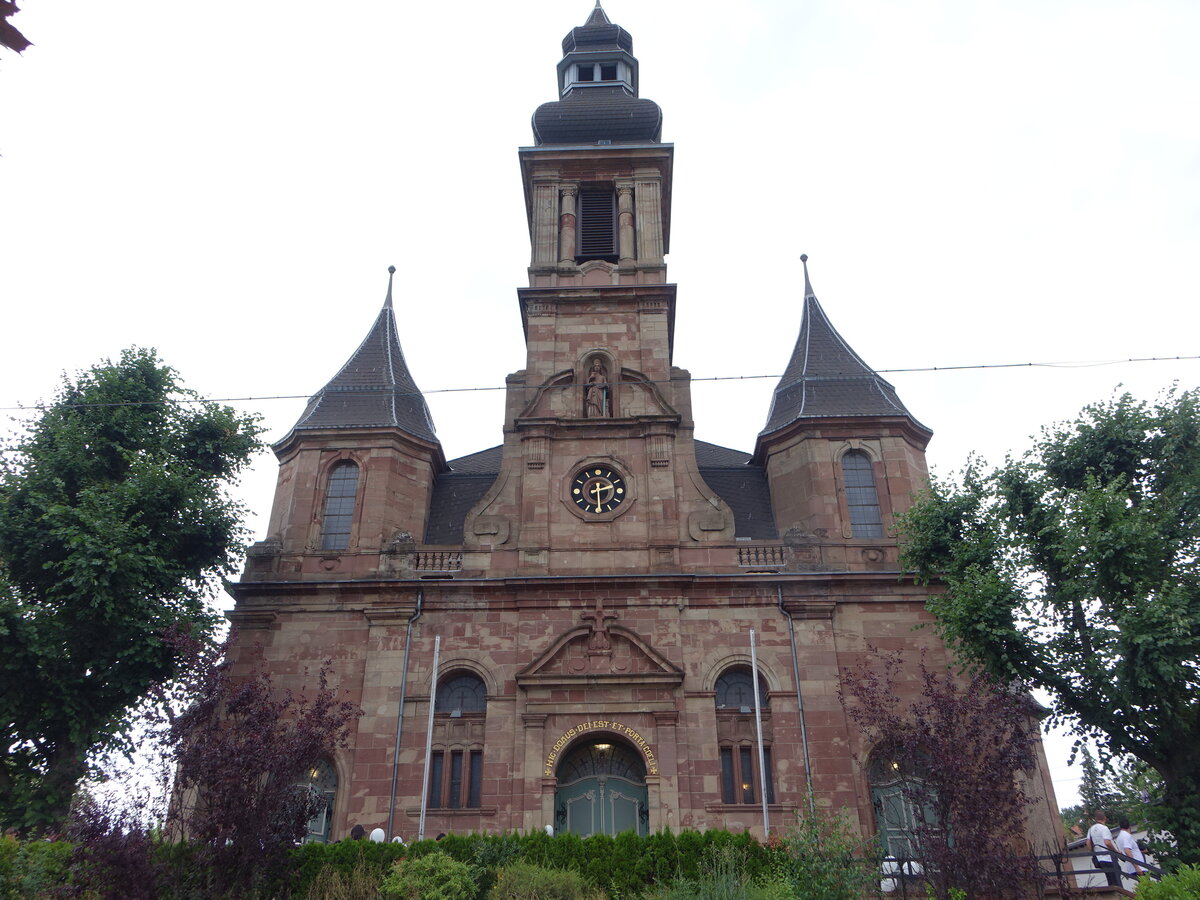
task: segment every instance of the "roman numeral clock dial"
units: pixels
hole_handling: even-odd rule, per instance
[[[616,470],[609,467],[592,465],[579,471],[574,477],[571,487],[571,498],[580,509],[592,514],[601,514],[615,510],[626,498],[626,482]]]

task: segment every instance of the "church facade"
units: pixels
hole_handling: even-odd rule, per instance
[[[888,833],[886,789],[838,698],[839,673],[877,648],[945,663],[946,653],[927,622],[923,590],[901,575],[889,524],[926,480],[924,450],[932,434],[835,330],[805,276],[801,330],[751,453],[694,440],[688,373],[673,358],[676,287],[668,280],[673,146],[661,141],[662,111],[640,93],[630,35],[598,8],[567,35],[558,67],[559,97],[533,114],[534,144],[519,151],[531,245],[528,286],[516,291],[526,343],[524,366],[508,377],[503,432],[494,448],[447,461],[401,347],[390,294],[362,343],[275,448],[281,466],[267,539],[251,547],[243,577],[232,587],[240,666],[260,654],[278,684],[297,688],[329,658],[335,683],[363,708],[350,743],[312,775],[328,802],[313,837],[338,840],[358,823],[409,839],[446,832],[554,829],[586,834],[719,827],[762,833],[816,807],[847,810],[863,834]],[[1044,760],[1034,780],[1039,838],[1053,840],[1054,798]]]

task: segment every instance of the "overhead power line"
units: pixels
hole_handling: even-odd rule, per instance
[[[1192,361],[1200,359],[1200,355],[1148,357],[1109,360],[1030,362],[889,368],[872,370],[876,375],[1027,368],[1088,368],[1137,363],[1180,361]],[[190,403],[213,402],[223,403],[242,402],[260,402],[280,400],[307,400],[316,394],[292,394],[210,398],[179,398],[171,402]],[[691,383],[780,379],[781,373],[691,377]],[[504,391],[509,385],[444,388],[407,392],[424,396],[439,394]],[[66,404],[73,407],[111,407],[153,405],[167,401],[124,401],[110,403]],[[859,372],[809,377],[810,381],[821,381],[842,377],[868,378],[872,376]],[[0,411],[35,411],[48,409],[49,405],[40,405],[0,407]],[[573,387],[580,384],[559,384],[550,385],[526,385],[520,387],[527,389]],[[637,384],[665,384],[670,382],[665,381],[643,380]]]

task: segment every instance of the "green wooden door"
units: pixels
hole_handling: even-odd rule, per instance
[[[598,834],[614,835],[630,829],[644,836],[648,830],[648,793],[644,778],[644,765],[636,752],[622,745],[599,742],[581,746],[566,756],[558,769],[559,786],[556,793],[556,823],[558,831],[567,831],[583,836]]]

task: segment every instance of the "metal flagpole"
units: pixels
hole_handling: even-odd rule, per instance
[[[423,840],[425,831],[427,805],[429,789],[431,746],[438,673],[440,650],[440,634],[435,639],[435,643],[427,724],[427,733],[421,801],[421,808],[417,840]]]
[[[769,837],[770,830],[766,786],[766,774],[760,701],[759,676],[757,668],[756,641],[755,631],[750,629],[750,640],[755,718],[756,724],[760,791],[764,828],[764,839]]]

